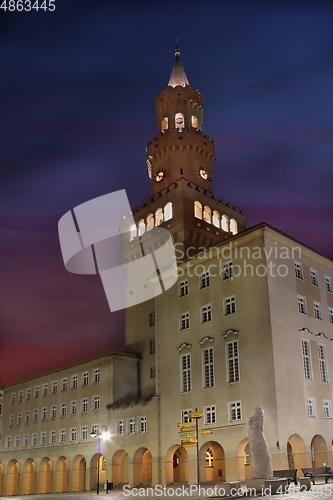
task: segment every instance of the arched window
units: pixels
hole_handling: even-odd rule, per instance
[[[229,220],[227,216],[226,215],[222,215],[221,223],[221,227],[224,231],[229,232]]]
[[[130,226],[129,234],[130,234],[129,240],[132,241],[137,235],[137,229],[136,224],[134,224]]]
[[[144,233],[146,228],[145,227],[145,223],[144,219],[142,219],[139,221],[138,228],[138,236],[140,236]]]
[[[164,117],[161,122],[161,131],[163,132],[168,129],[168,117]]]
[[[202,219],[202,206],[200,202],[199,201],[195,201],[194,204],[194,216],[199,219]]]
[[[214,456],[212,451],[209,447],[206,451],[205,457],[206,459],[206,468],[215,466],[214,465]]]
[[[198,119],[196,116],[192,115],[191,118],[191,124],[193,128],[197,129],[199,128]]]
[[[238,229],[237,222],[233,219],[231,219],[230,222],[230,231],[232,234],[236,234],[238,233]]]
[[[185,126],[184,115],[183,113],[176,113],[175,118],[175,128],[180,132],[182,131]]]
[[[163,212],[162,208],[158,208],[155,213],[155,226],[159,226],[163,221]]]
[[[147,229],[147,231],[151,230],[154,226],[154,217],[152,213],[149,213],[146,219]]]
[[[251,459],[250,451],[250,447],[248,443],[247,444],[244,449],[244,464],[246,465],[250,465],[250,457]]]
[[[220,213],[216,210],[214,210],[213,213],[213,225],[219,228],[220,228],[220,217],[221,219]]]
[[[164,210],[164,220],[166,221],[172,218],[172,204],[173,203],[169,202],[165,205]]]
[[[204,205],[203,216],[204,221],[210,224],[212,223],[212,213],[210,207]]]

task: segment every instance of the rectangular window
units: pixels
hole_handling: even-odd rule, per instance
[[[233,296],[224,299],[224,316],[232,314],[236,312],[236,303],[235,296]]]
[[[314,301],[313,303],[314,311],[314,317],[317,319],[322,320],[322,313],[321,304],[319,303]]]
[[[326,352],[325,345],[321,344],[318,344],[318,354],[319,362],[320,376],[321,382],[325,383],[329,382],[328,378],[328,374],[326,356]]]
[[[30,420],[30,411],[26,411],[25,414],[25,424],[29,424]]]
[[[222,279],[225,280],[233,278],[233,266],[232,262],[230,262],[223,265],[222,275]]]
[[[56,442],[56,430],[51,430],[49,434],[49,440],[50,444],[55,444]]]
[[[189,287],[188,280],[185,280],[179,283],[179,298],[183,297],[189,294]]]
[[[149,325],[150,327],[155,326],[155,312],[153,312],[149,314]]]
[[[192,412],[192,409],[186,409],[181,411],[181,422],[186,423],[191,423],[192,421],[193,420],[189,417],[189,413]]]
[[[38,420],[38,409],[34,409],[33,412],[33,422],[37,422]]]
[[[239,401],[234,401],[236,402],[231,402],[228,404],[229,412],[229,421],[239,421],[242,419],[241,406],[241,402]]]
[[[66,391],[68,388],[68,381],[67,377],[65,378],[63,378],[61,382],[61,389],[62,391]]]
[[[331,401],[329,400],[323,400],[323,410],[324,418],[327,419],[332,419],[332,410]]]
[[[309,398],[306,400],[307,406],[307,416],[310,417],[314,417],[316,416],[315,411],[315,402],[313,398]]]
[[[31,398],[31,390],[29,387],[26,391],[26,401],[29,401]]]
[[[43,407],[41,413],[41,415],[42,421],[46,421],[47,419],[47,407]]]
[[[312,285],[318,287],[319,285],[318,278],[318,274],[316,270],[312,269],[310,269],[310,280]]]
[[[205,272],[200,276],[199,287],[201,289],[205,288],[210,286],[210,276],[209,272]]]
[[[212,319],[212,310],[211,305],[201,306],[201,323],[203,323],[210,322]]]
[[[187,313],[183,313],[179,315],[179,327],[180,331],[184,330],[189,328],[190,324],[190,315],[188,311]]]
[[[61,417],[65,417],[67,414],[67,404],[68,403],[64,402],[62,403],[61,404],[61,411],[60,413]]]
[[[42,431],[44,432],[41,432],[40,437],[40,443],[41,445],[45,445],[46,443],[46,438],[47,434],[46,431]]]
[[[203,365],[203,387],[206,388],[214,387],[214,358],[213,347],[208,347],[210,348],[203,349],[202,353]]]
[[[333,293],[332,280],[332,278],[328,276],[325,276],[325,288],[327,292]]]
[[[93,411],[98,411],[100,408],[100,396],[98,395],[92,397],[92,407]]]
[[[302,347],[303,365],[304,375],[305,379],[310,380],[312,380],[312,365],[311,361],[310,342],[307,340],[302,340]]]
[[[211,425],[216,423],[216,406],[214,405],[210,406],[206,406],[203,408],[204,412],[204,424],[207,425]]]
[[[21,412],[17,414],[17,426],[20,426],[22,422],[22,414]]]
[[[57,381],[53,381],[52,384],[52,394],[56,394],[57,393],[58,385]]]
[[[151,339],[153,340],[150,340],[150,354],[154,354],[155,352],[155,339]]]
[[[13,428],[14,424],[15,415],[13,414],[10,415],[9,424],[11,428],[12,426]]]
[[[85,441],[86,440],[88,439],[88,426],[86,425],[82,426],[81,427],[81,440]]]
[[[23,391],[19,391],[18,396],[18,402],[22,402],[23,400]]]
[[[156,370],[155,366],[151,367],[150,368],[150,378],[155,378],[156,374]]]
[[[191,356],[188,352],[188,354],[181,355],[180,359],[181,367],[181,392],[187,392],[191,391]]]
[[[299,313],[306,314],[307,314],[306,304],[306,300],[305,297],[298,295],[297,297],[298,305],[298,309]]]
[[[147,416],[145,415],[143,416],[138,416],[138,432],[141,433],[146,433],[147,431]]]
[[[96,383],[100,383],[100,368],[95,368],[93,371],[93,383],[98,384]]]
[[[88,410],[88,398],[82,398],[81,401],[81,411],[82,413],[86,413]]]
[[[43,386],[43,391],[42,395],[45,396],[49,395],[48,394],[48,383],[44,383]]]
[[[11,404],[15,404],[15,392],[11,393],[11,400],[10,398]]]
[[[52,405],[50,409],[50,415],[51,419],[55,419],[57,414],[57,405]]]
[[[5,445],[6,449],[10,449],[11,447],[11,436],[7,436],[6,439],[6,443]]]
[[[83,386],[87,386],[89,383],[89,372],[87,371],[82,373],[82,384]]]
[[[117,435],[124,435],[125,433],[125,419],[123,418],[119,419],[116,419],[116,429]]]
[[[23,437],[23,446],[26,447],[28,446],[29,442],[29,434],[24,434]]]
[[[20,435],[16,435],[14,438],[14,447],[19,447],[20,445]]]
[[[71,429],[70,427],[70,440],[71,442],[75,442],[77,439],[77,429],[76,427],[72,427]]]
[[[92,424],[92,426],[91,433],[94,434],[98,435],[99,433],[99,424]]]
[[[127,419],[128,430],[128,434],[135,434],[136,430],[136,421],[135,417],[131,417]]]
[[[71,379],[71,387],[72,389],[76,389],[78,386],[78,375],[73,375]]]
[[[329,321],[332,325],[333,323],[333,308],[330,308],[329,306],[328,311]]]
[[[70,403],[70,411],[71,415],[75,415],[77,412],[77,402],[76,400],[72,400]]]
[[[31,442],[32,446],[37,446],[38,441],[38,437],[37,433],[33,433],[32,436],[32,440]]]
[[[61,429],[59,432],[59,442],[61,443],[65,443],[66,441],[66,429]]]
[[[302,264],[298,262],[295,262],[294,264],[295,274],[296,278],[303,280],[303,273]]]
[[[227,357],[228,383],[240,382],[239,359],[238,340],[236,340],[231,342],[227,343],[226,347]]]
[[[34,398],[38,398],[39,396],[39,386],[35,386],[34,389]]]

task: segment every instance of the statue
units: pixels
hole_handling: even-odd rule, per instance
[[[262,408],[258,407],[254,409],[254,414],[249,421],[249,429],[248,436],[250,449],[254,464],[252,472],[252,479],[261,478],[268,478],[273,476],[271,461],[271,457],[265,437],[263,433],[264,412]]]

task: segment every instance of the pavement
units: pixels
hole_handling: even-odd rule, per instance
[[[246,491],[244,486],[236,493],[227,497],[219,496],[219,490],[223,485],[219,485],[201,488],[199,494],[196,485],[190,485],[183,488],[185,489],[160,486],[153,488],[143,488],[119,489],[112,490],[107,494],[103,491],[98,495],[94,492],[60,493],[52,493],[48,494],[1,497],[1,499],[22,500],[88,500],[92,499],[97,500],[126,500],[126,498],[133,500],[137,498],[144,498],[159,499],[164,500],[172,498],[191,498],[191,500],[195,500],[227,498],[230,500],[233,498],[267,498],[271,496],[273,500],[281,498],[287,500],[315,500],[324,499],[333,500],[333,483],[313,485],[310,491],[302,491],[297,487],[291,487],[289,492],[273,495],[270,495],[269,490],[260,495],[255,496]]]

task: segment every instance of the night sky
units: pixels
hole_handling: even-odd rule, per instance
[[[167,86],[173,62],[175,44],[178,36],[182,61],[191,85],[205,95],[203,131],[215,139],[216,159],[213,187],[215,194],[247,211],[248,227],[264,221],[333,258],[332,84],[333,80],[332,47],[333,4],[329,1],[220,1],[116,2],[109,0],[55,0],[55,12],[1,12],[1,164],[2,168],[1,245],[1,386],[96,355],[123,348],[124,313],[110,313],[99,276],[72,275],[64,269],[56,225],[61,216],[76,205],[110,192],[126,189],[132,208],[150,197],[150,183],[146,171],[146,144],[157,132],[154,111],[154,97]]]

